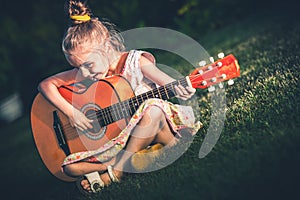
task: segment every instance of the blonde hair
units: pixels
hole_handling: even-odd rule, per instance
[[[125,50],[123,38],[115,28],[115,27],[112,23],[101,21],[96,17],[93,17],[93,14],[87,5],[87,1],[68,0],[66,4],[66,10],[69,17],[71,21],[71,23],[66,32],[62,42],[62,49],[65,54],[70,54],[70,52],[78,47],[85,47],[86,49],[97,48],[102,48],[99,50],[109,51],[113,50],[118,51],[123,51]],[[82,16],[90,16],[87,18]]]

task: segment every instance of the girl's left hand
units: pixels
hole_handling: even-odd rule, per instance
[[[175,86],[176,93],[177,93],[176,97],[182,99],[182,100],[186,100],[190,98],[195,94],[196,90],[197,89],[187,86],[188,87],[184,87],[181,85],[177,85],[179,86]]]

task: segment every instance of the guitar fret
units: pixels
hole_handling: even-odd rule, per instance
[[[154,98],[154,90],[149,91],[151,92],[152,96],[150,97]]]
[[[148,92],[145,93],[146,99],[149,99],[148,94]]]
[[[158,93],[160,97],[161,100],[162,98],[161,93],[159,88],[158,90]]]
[[[105,113],[106,109],[103,109],[102,118],[105,124],[108,124],[106,113],[106,111]]]
[[[129,115],[127,116],[133,116],[134,113],[129,103],[129,101],[125,101],[127,102],[127,110],[129,111]]]
[[[138,102],[140,106],[143,102],[143,98],[142,100],[141,95],[138,96]]]
[[[160,88],[160,93],[161,99],[165,99],[165,93],[163,88],[164,87]]]
[[[185,87],[188,85],[187,82],[186,78],[182,79],[178,81],[182,83],[180,84]]]
[[[140,97],[141,95],[142,102],[144,102],[144,99],[147,99],[143,97],[145,97],[145,94],[141,94]]]
[[[126,102],[126,104],[127,108],[125,109],[129,111],[129,115],[126,116],[132,116],[133,115],[129,102],[129,100],[125,100],[127,101],[124,101],[124,106]]]
[[[116,113],[114,109],[113,111],[113,107],[106,109],[107,110],[107,114],[106,115],[108,123],[113,123],[111,122],[115,121],[114,113]]]
[[[131,102],[133,103],[132,105],[134,105],[132,106],[134,108],[134,112],[136,112],[137,108],[140,106],[137,103],[134,103],[134,101]],[[134,99],[133,99],[134,100]]]
[[[111,123],[113,121],[111,113],[110,109],[111,111],[111,108],[107,108],[109,109],[104,109],[105,113],[104,114],[105,120],[107,124]]]
[[[175,92],[174,93],[174,96],[178,95],[177,94],[175,89],[174,84],[169,85],[171,86],[171,91]]]
[[[117,113],[119,112],[116,112],[115,106],[116,105],[112,106],[108,109],[108,111],[110,114],[110,121],[112,122],[116,120],[117,118]]]
[[[125,118],[128,116],[127,111],[124,107],[122,103],[120,103],[121,113],[122,111],[122,117]]]
[[[132,115],[136,112],[136,108],[134,106],[132,101],[130,100],[128,100],[128,102],[129,108],[131,112],[131,116],[134,116]]]
[[[98,110],[97,112],[96,110],[96,116],[97,120],[101,127],[104,123],[101,116],[103,116],[101,114],[102,110]]]
[[[123,118],[122,114],[123,116],[122,108],[118,105],[120,104],[117,104],[115,105],[116,109],[116,120],[114,121],[117,121]]]
[[[169,99],[168,91],[167,90],[165,86],[163,87],[166,95],[167,99]]]
[[[104,116],[104,121],[107,125],[108,124],[110,120],[109,119],[108,113],[109,113],[108,109],[104,109],[103,118]]]
[[[135,114],[136,108],[136,104],[135,106],[134,99],[132,98],[128,100],[129,102],[129,106],[132,113],[132,116],[134,112]],[[133,110],[132,111],[132,109],[133,109]]]
[[[124,118],[131,115],[128,113],[128,109],[126,107],[124,102],[122,102],[120,103],[122,111],[122,112],[124,116],[123,115]]]
[[[135,105],[139,106],[140,105],[138,99],[137,95],[135,98],[136,102],[135,100]]]
[[[110,120],[108,121],[113,122],[116,117],[115,118],[115,113],[116,113],[114,109],[114,106],[112,106],[105,109],[105,111],[106,109],[108,114],[109,112],[109,118]]]
[[[156,93],[155,97],[158,98],[162,98],[160,96],[159,89],[160,88],[156,89]]]
[[[121,119],[122,119],[123,112],[121,106],[120,108],[120,104],[116,103],[118,104],[115,104],[118,112],[118,118],[119,116],[118,120]]]
[[[105,110],[102,110],[101,115],[102,121],[103,119],[104,124],[107,124],[105,118]]]

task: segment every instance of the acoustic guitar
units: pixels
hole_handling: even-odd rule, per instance
[[[61,164],[67,155],[77,152],[97,149],[106,143],[119,135],[141,103],[150,98],[157,98],[166,100],[176,96],[174,85],[180,85],[187,86],[190,82],[192,87],[196,88],[213,90],[214,85],[229,80],[228,83],[232,84],[232,79],[240,75],[240,69],[236,58],[231,54],[208,65],[200,61],[201,67],[196,68],[190,75],[181,79],[139,95],[135,96],[133,91],[128,81],[123,77],[119,75],[111,76],[95,82],[90,80],[86,80],[69,85],[60,87],[59,92],[67,101],[80,110],[89,118],[93,120],[93,128],[86,131],[80,131],[70,125],[68,118],[39,93],[34,99],[31,112],[31,126],[36,146],[41,157],[44,163],[51,173],[63,181],[75,181],[75,179],[64,174],[61,170]]]

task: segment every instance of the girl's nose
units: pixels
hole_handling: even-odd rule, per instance
[[[86,68],[82,67],[80,67],[80,71],[83,77],[87,78],[90,73],[89,72]]]

